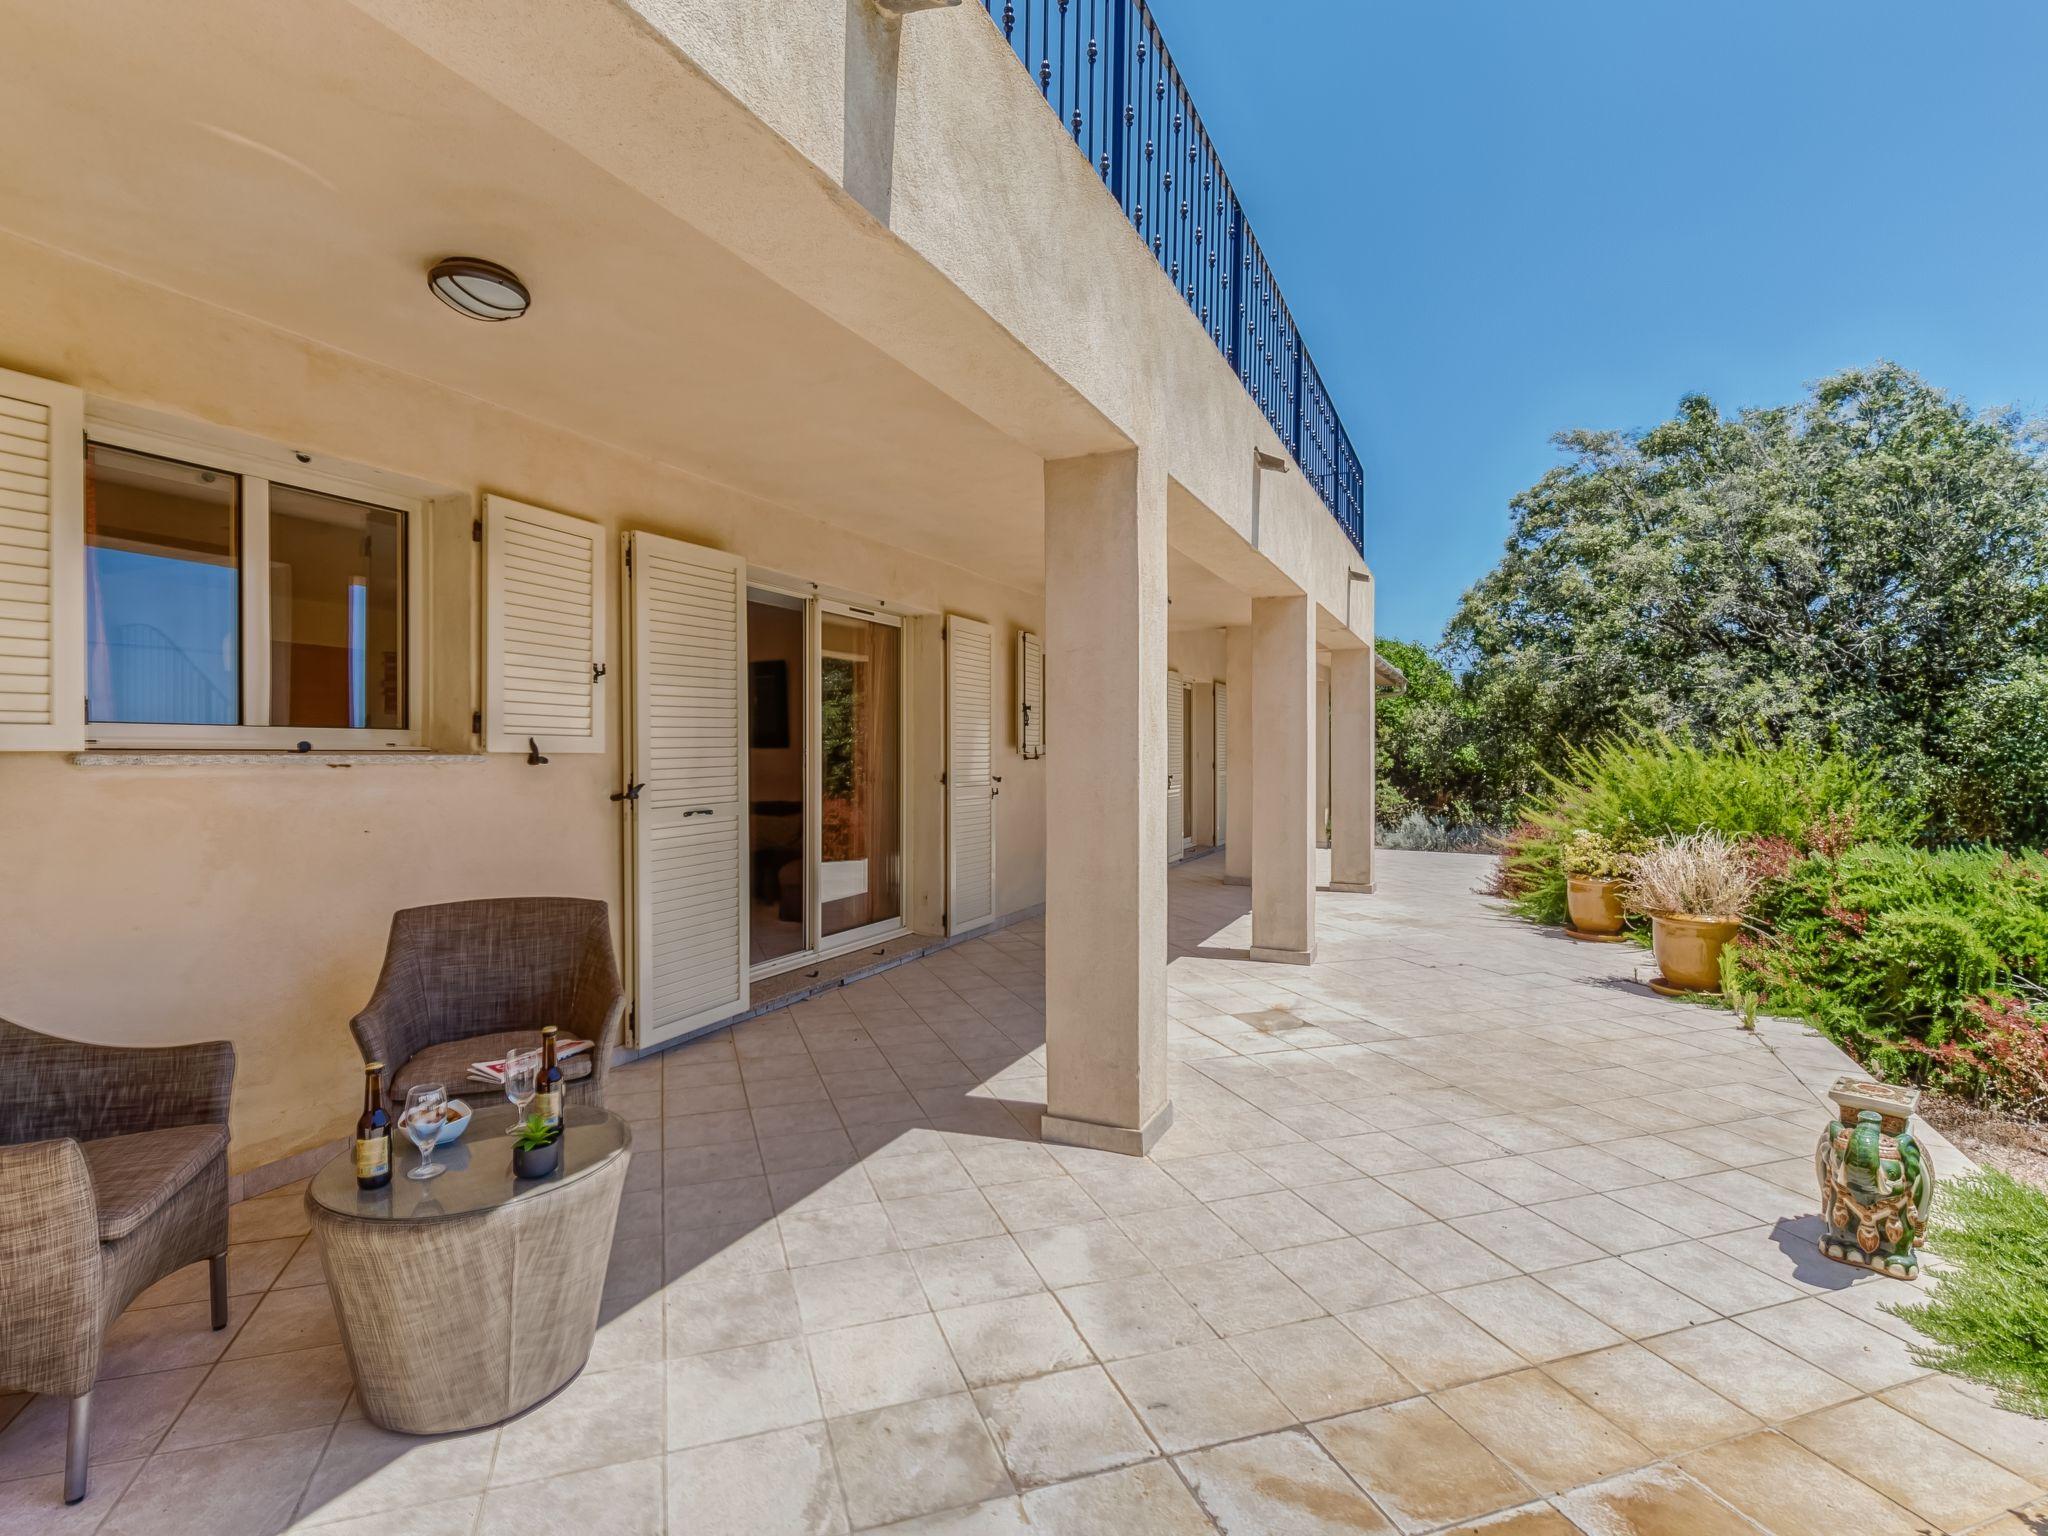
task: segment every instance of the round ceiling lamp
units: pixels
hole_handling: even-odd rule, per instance
[[[503,321],[519,318],[530,307],[530,293],[516,275],[501,265],[474,257],[449,257],[436,262],[428,272],[431,291],[445,304],[469,318],[486,321]]]

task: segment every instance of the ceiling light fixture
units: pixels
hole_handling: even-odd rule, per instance
[[[486,321],[503,321],[519,318],[530,306],[530,293],[516,275],[501,265],[474,257],[448,257],[436,262],[429,270],[429,287],[440,300],[466,317]]]

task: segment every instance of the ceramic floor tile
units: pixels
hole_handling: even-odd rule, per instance
[[[583,1373],[554,1395],[502,1425],[490,1480],[494,1487],[655,1456],[663,1450],[664,1367],[658,1361],[597,1375]]]
[[[1756,1536],[1756,1526],[1687,1475],[1671,1467],[1652,1467],[1560,1495],[1555,1502],[1583,1531],[1622,1536]]]
[[[1783,1434],[1946,1532],[1959,1532],[2033,1500],[2039,1492],[2034,1485],[1881,1401],[1865,1398],[1829,1408],[1783,1426]]]
[[[935,1317],[969,1386],[981,1386],[1093,1363],[1093,1356],[1057,1300],[1050,1293],[1038,1293],[940,1311]]]
[[[1230,1342],[1236,1352],[1299,1419],[1312,1420],[1350,1412],[1415,1394],[1416,1388],[1334,1318],[1324,1317],[1235,1336]]]
[[[91,1461],[94,1467],[133,1460],[154,1451],[208,1374],[206,1367],[191,1368],[101,1380],[95,1385],[92,1409]],[[31,1399],[0,1430],[0,1481],[61,1473],[65,1464],[65,1445],[69,1419],[69,1398],[42,1396]]]
[[[1404,1173],[1379,1174],[1379,1182],[1437,1219],[1466,1217],[1510,1207],[1513,1201],[1452,1166]]]
[[[1648,1350],[1630,1344],[1554,1362],[1545,1368],[1548,1374],[1613,1423],[1660,1455],[1673,1456],[1763,1428],[1757,1419]]]
[[[25,1536],[90,1536],[98,1530],[144,1463],[140,1459],[92,1465],[88,1498],[70,1507],[63,1503],[63,1476],[61,1472],[0,1481],[0,1531]]]
[[[663,1491],[663,1464],[658,1458],[584,1469],[513,1487],[498,1487],[485,1496],[476,1528],[487,1533],[516,1529],[524,1536],[589,1536],[593,1511],[601,1509],[605,1536],[663,1536],[666,1512]]]
[[[1059,1289],[1146,1273],[1154,1267],[1111,1220],[1101,1219],[1078,1224],[1049,1226],[1017,1233],[1017,1243],[1048,1289]]]
[[[1211,1328],[1222,1337],[1319,1316],[1324,1310],[1264,1257],[1256,1254],[1166,1269],[1165,1274]]]
[[[335,1423],[354,1385],[343,1349],[338,1346],[224,1362],[213,1369],[165,1436],[158,1449],[168,1451]]]
[[[978,1189],[963,1189],[882,1201],[882,1205],[901,1247],[910,1248],[943,1245],[1005,1233],[1003,1222]]]
[[[1252,1251],[1249,1244],[1205,1207],[1193,1205],[1136,1212],[1116,1219],[1123,1232],[1151,1263],[1164,1267],[1244,1255]]]
[[[108,1536],[274,1536],[289,1526],[295,1507],[329,1436],[325,1427],[155,1455],[142,1464],[98,1529]]]
[[[1957,1379],[1939,1375],[1925,1377],[1882,1393],[1883,1401],[1935,1430],[1993,1460],[2011,1472],[2048,1485],[2048,1421],[1998,1407],[1990,1390]]]
[[[1855,1397],[1858,1391],[1844,1381],[1730,1320],[1677,1331],[1645,1340],[1645,1347],[1766,1423],[1779,1423]]]
[[[1531,1370],[1477,1382],[1435,1394],[1434,1401],[1448,1415],[1541,1493],[1553,1493],[1654,1461],[1656,1454],[1539,1370]]]
[[[1379,1355],[1420,1388],[1429,1391],[1520,1368],[1526,1363],[1520,1355],[1437,1297],[1425,1296],[1344,1314],[1338,1319]]]
[[[1603,1251],[1528,1208],[1511,1208],[1452,1220],[1449,1225],[1523,1271],[1543,1270],[1600,1259]]]
[[[810,1334],[806,1340],[820,1400],[828,1418],[961,1391],[964,1384],[946,1339],[929,1313]]]
[[[1102,1368],[1091,1366],[977,1390],[973,1395],[1018,1488],[1028,1488],[1134,1463],[1158,1455],[1157,1448]]]
[[[1245,1195],[1212,1203],[1208,1208],[1257,1251],[1267,1253],[1345,1237],[1344,1230],[1294,1192],[1283,1190],[1260,1194]]]
[[[1058,1292],[1058,1298],[1095,1355],[1105,1361],[1164,1351],[1210,1340],[1216,1336],[1164,1275],[1152,1274],[1076,1287]]]
[[[322,1524],[367,1517],[385,1518],[461,1495],[476,1495],[484,1491],[498,1438],[497,1426],[463,1434],[423,1437],[390,1432],[361,1419],[349,1419],[337,1424],[298,1507],[301,1522]]]
[[[1362,1178],[1335,1184],[1317,1185],[1298,1191],[1302,1198],[1353,1236],[1372,1235],[1423,1225],[1431,1220],[1427,1212],[1375,1180]]]
[[[1390,1530],[1385,1518],[1310,1435],[1298,1429],[1185,1454],[1175,1459],[1198,1500],[1225,1536],[1348,1536]]]
[[[1530,1361],[1539,1363],[1623,1342],[1619,1333],[1532,1278],[1518,1277],[1444,1293],[1443,1300]]]
[[[1617,1258],[1603,1258],[1587,1263],[1542,1272],[1536,1276],[1542,1283],[1628,1338],[1643,1338],[1717,1320],[1713,1310]]]
[[[1540,1205],[1534,1209],[1553,1222],[1610,1254],[1625,1254],[1678,1241],[1683,1234],[1662,1223],[1603,1194],[1590,1194]]]
[[[794,1269],[789,1275],[805,1332],[816,1333],[924,1313],[930,1308],[911,1259],[901,1253],[886,1253]]]
[[[1213,1341],[1111,1363],[1107,1369],[1161,1447],[1170,1454],[1287,1427],[1296,1419],[1225,1342]]]
[[[787,1212],[776,1219],[790,1268],[874,1255],[900,1248],[897,1233],[880,1203]]]
[[[231,1346],[237,1331],[255,1311],[261,1297],[250,1295],[230,1298],[228,1328],[212,1330],[209,1303],[172,1305],[124,1312],[109,1329],[103,1342],[99,1380],[142,1373],[181,1369],[215,1362]]]
[[[837,1536],[848,1529],[827,1431],[821,1423],[670,1453],[666,1462],[668,1531],[700,1536]]]
[[[961,1242],[909,1249],[907,1255],[933,1309],[945,1309],[1044,1290],[1044,1282],[1013,1236],[1003,1234]]]
[[[777,1269],[763,1272],[701,1275],[695,1272],[667,1288],[665,1303],[666,1353],[671,1356],[701,1353],[789,1337],[801,1331],[802,1322],[790,1273]]]
[[[850,1523],[858,1529],[994,1499],[1015,1491],[982,1418],[969,1396],[962,1394],[901,1405],[830,1421],[829,1433]]]
[[[1909,1345],[1893,1335],[1853,1318],[1817,1298],[1809,1299],[1742,1315],[1743,1326],[1867,1392],[1881,1391],[1926,1373],[1913,1361]]]
[[[1679,1461],[1681,1469],[1775,1536],[1838,1536],[1850,1530],[1861,1536],[1924,1536],[1927,1528],[1919,1519],[1868,1486],[1776,1432],[1762,1432],[1695,1453]]]
[[[1211,1536],[1213,1527],[1178,1476],[1166,1463],[1154,1461],[1026,1493],[1022,1502],[1032,1529],[1048,1536],[1101,1536],[1109,1531],[1121,1536]]]
[[[1528,1501],[1534,1490],[1432,1402],[1420,1397],[1311,1425],[1315,1438],[1403,1531],[1413,1532],[1492,1513]]]
[[[785,1340],[707,1353],[667,1363],[667,1440],[669,1449],[680,1449],[802,1424],[823,1417],[817,1391],[802,1340]]]
[[[1700,1242],[1692,1241],[1622,1256],[1625,1261],[1727,1317],[1800,1299],[1804,1293]]]

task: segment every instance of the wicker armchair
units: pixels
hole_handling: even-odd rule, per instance
[[[607,904],[597,899],[526,897],[474,900],[400,910],[394,917],[385,960],[372,997],[350,1026],[365,1060],[386,1063],[386,1096],[395,1112],[414,1083],[444,1083],[454,1091],[464,1082],[470,1062],[501,1057],[512,1048],[538,1046],[541,1025],[553,1022],[563,1034],[592,1041],[593,1050],[563,1064],[569,1102],[603,1105],[605,1078],[627,1004],[611,942]]]
[[[201,1257],[211,1261],[212,1327],[227,1325],[228,1121],[235,1057],[226,1041],[162,1048],[121,1048],[58,1039],[0,1019],[0,1388],[70,1397],[64,1500],[76,1504],[87,1492],[91,1398],[106,1332],[134,1295]]]

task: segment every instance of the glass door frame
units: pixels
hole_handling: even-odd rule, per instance
[[[750,571],[747,588],[803,601],[805,611],[804,760],[804,948],[750,966],[750,978],[756,981],[886,940],[907,931],[907,891],[898,903],[906,910],[897,916],[825,938],[822,931],[823,777],[823,623],[826,613],[895,628],[899,636],[897,651],[897,857],[902,861],[902,845],[909,814],[909,774],[903,770],[909,747],[908,660],[901,615],[821,595],[811,583],[773,579]]]

